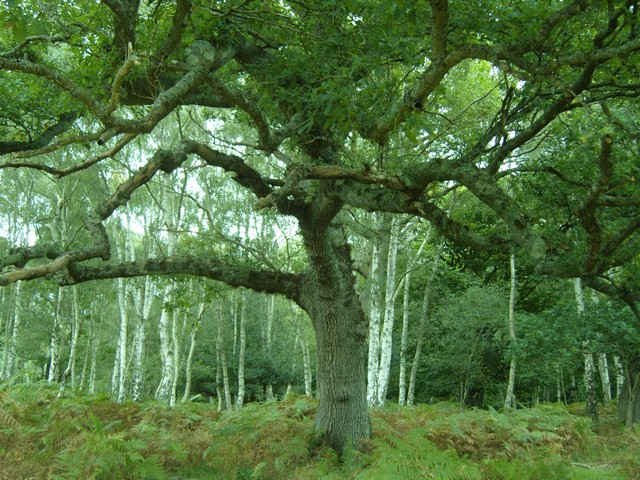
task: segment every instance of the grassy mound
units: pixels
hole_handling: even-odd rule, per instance
[[[119,405],[101,397],[73,397],[58,399],[55,390],[30,386],[0,392],[0,480],[39,479],[139,479],[143,480],[166,479],[293,479],[297,480],[334,479],[389,480],[393,479],[520,480],[640,479],[640,434],[604,421],[594,434],[588,420],[555,405],[504,413],[478,410],[460,410],[457,406],[445,403],[407,408],[390,407],[373,412],[374,437],[363,450],[348,452],[341,461],[330,449],[313,447],[313,417],[316,406],[313,400],[297,396],[282,402],[248,405],[240,411],[218,414],[210,404],[187,404],[171,409],[153,402]]]

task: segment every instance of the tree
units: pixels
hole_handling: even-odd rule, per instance
[[[153,275],[201,276],[267,293],[281,294],[300,305],[312,319],[317,341],[318,433],[339,450],[371,435],[366,398],[367,320],[355,287],[345,214],[346,207],[426,218],[451,244],[486,255],[519,246],[537,263],[540,274],[598,280],[612,268],[637,257],[640,221],[632,158],[623,150],[630,136],[607,115],[637,104],[638,10],[635,2],[552,1],[542,6],[535,2],[467,2],[285,1],[261,2],[228,0],[208,4],[187,0],[146,5],[137,0],[69,1],[52,13],[42,2],[22,0],[6,13],[12,27],[0,35],[1,168],[33,169],[56,180],[72,175],[88,183],[90,172],[105,171],[113,157],[133,170],[110,194],[83,198],[82,228],[67,242],[41,235],[32,242],[11,247],[1,259],[0,285],[52,276],[63,286],[107,278]],[[159,174],[196,168],[223,168],[230,181],[252,193],[255,210],[272,209],[295,220],[306,259],[293,269],[204,247],[198,252],[185,251],[129,262],[109,261],[113,246],[104,224],[133,197],[152,201],[143,188]],[[480,226],[454,209],[449,215],[443,205],[455,190],[469,192],[476,201],[468,204],[492,222]],[[541,205],[523,201],[511,188],[532,192],[535,182],[555,186],[558,196]],[[179,134],[166,139],[159,133],[169,123],[180,125]],[[136,148],[142,138],[156,151],[147,157]],[[379,151],[387,151],[382,162],[372,160]],[[576,137],[565,121],[583,130]]]

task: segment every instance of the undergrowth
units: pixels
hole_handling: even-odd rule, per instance
[[[103,397],[70,397],[58,399],[56,389],[15,386],[0,392],[0,480],[42,479],[63,480],[81,479],[146,480],[200,479],[242,480],[297,480],[336,479],[383,480],[406,479],[467,480],[640,480],[640,433],[620,426],[612,420],[613,408],[603,413],[602,420],[594,432],[589,420],[558,405],[550,405],[504,413],[491,410],[461,410],[456,405],[444,403],[406,408],[392,406],[372,412],[374,436],[362,451],[349,451],[340,460],[330,448],[312,448],[315,401],[302,397],[294,397],[285,401],[248,405],[240,411],[218,414],[213,405],[193,403],[170,409],[155,402],[116,404]]]

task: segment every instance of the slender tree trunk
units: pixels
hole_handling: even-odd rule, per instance
[[[217,355],[219,355],[221,370],[222,372],[224,395],[224,408],[229,410],[232,406],[231,392],[226,352],[224,344],[224,319],[222,313],[222,309],[219,305],[219,311],[217,323],[216,349]]]
[[[246,292],[243,288],[240,297],[239,333],[238,369],[238,388],[236,400],[236,408],[240,408],[244,405],[245,389],[245,364],[246,342],[246,305],[247,301]]]
[[[583,342],[584,358],[584,378],[586,401],[586,406],[587,412],[595,422],[597,420],[597,401],[595,385],[595,371],[594,356],[590,349],[591,348],[588,341]],[[584,294],[580,278],[574,278],[574,286],[577,309],[579,316],[583,315],[585,310]]]
[[[12,315],[8,318],[12,318],[12,322],[7,322],[7,330],[10,330],[10,334],[7,337],[7,342],[5,348],[6,357],[4,363],[4,373],[3,378],[8,379],[14,375],[16,366],[18,362],[17,350],[17,346],[22,316],[22,282],[20,281],[14,285],[14,302]]]
[[[161,362],[161,378],[155,393],[155,399],[169,403],[170,397],[173,370],[173,354],[170,347],[170,338],[169,329],[171,312],[168,310],[166,305],[163,304],[159,321],[160,352]],[[165,289],[164,299],[172,298],[173,290],[172,286],[167,286]]]
[[[624,385],[618,403],[618,416],[620,420],[624,422],[627,427],[630,427],[636,423],[640,422],[640,356],[637,355],[629,359],[625,359],[624,370]]]
[[[517,280],[516,279],[516,272],[515,255],[513,252],[510,257],[510,293],[508,319],[509,338],[511,349],[511,355],[507,390],[504,404],[505,408],[516,408],[515,390],[516,368],[516,344],[517,340],[515,330],[515,308]]]
[[[57,380],[58,372],[59,350],[59,341],[61,314],[64,291],[62,287],[59,287],[57,291],[57,297],[52,329],[51,330],[51,334],[49,348],[49,365],[47,379],[48,383],[52,383]]]
[[[60,387],[60,395],[65,389],[68,381],[70,380],[71,389],[75,391],[75,370],[77,351],[77,347],[80,329],[81,328],[80,307],[78,299],[77,286],[71,286],[72,292],[72,319],[73,317],[69,355],[67,366],[62,376]]]
[[[90,333],[90,342],[89,344],[91,349],[90,358],[89,376],[88,381],[87,390],[89,394],[95,394],[96,376],[97,357],[98,345],[98,340],[95,323],[94,312],[91,316],[89,325]]]
[[[614,364],[616,375],[616,398],[619,399],[623,391],[624,381],[624,371],[622,363],[618,355],[614,355]]]
[[[275,317],[275,296],[271,295],[268,300],[269,304],[267,310],[267,318],[265,336],[265,344],[267,357],[271,363],[272,361],[272,347],[273,325]],[[274,399],[273,386],[270,378],[265,388],[266,400],[270,401]]]
[[[356,293],[349,246],[340,227],[319,231],[312,219],[301,223],[305,245],[310,261],[310,269],[301,288],[300,304],[309,313],[316,333],[317,351],[317,392],[319,403],[316,419],[316,431],[327,443],[340,452],[348,445],[356,445],[362,440],[370,437],[371,429],[367,406],[367,324],[364,312]]]
[[[408,339],[409,319],[409,308],[410,286],[411,273],[408,269],[404,278],[403,301],[403,317],[401,338],[400,353],[399,391],[398,404],[403,407],[406,403],[406,395],[407,391],[406,384],[406,359]]]
[[[180,315],[183,314],[182,310],[175,308],[171,313],[171,346],[170,348],[173,359],[172,360],[172,367],[170,375],[170,388],[169,405],[174,407],[176,403],[177,387],[179,378],[180,362],[180,342],[179,325]]]
[[[389,382],[393,339],[393,331],[395,316],[395,294],[396,284],[395,280],[397,259],[398,239],[399,230],[397,219],[393,218],[391,223],[389,249],[387,261],[387,273],[385,299],[385,307],[380,346],[380,360],[378,378],[378,391],[376,400],[378,406],[383,406],[386,400],[387,391]]]
[[[380,349],[380,326],[381,324],[380,283],[378,279],[379,275],[381,258],[377,239],[373,244],[370,278],[369,332],[368,355],[368,372],[367,376],[368,380],[367,399],[370,406],[375,406],[378,388],[378,373]]]
[[[204,300],[202,300],[199,306],[197,316],[195,320],[192,324],[190,335],[189,351],[186,359],[185,372],[185,385],[182,401],[183,402],[189,401],[191,387],[192,375],[192,365],[196,342],[196,337],[204,314],[205,304]]]
[[[131,394],[133,401],[141,401],[143,397],[145,377],[145,367],[144,362],[146,338],[146,326],[150,315],[153,298],[153,285],[150,277],[145,277],[143,285],[138,287],[135,297],[137,316],[137,323],[134,335],[133,344],[133,364]]]
[[[313,377],[312,372],[310,355],[309,346],[306,340],[302,337],[300,337],[301,346],[302,350],[303,364],[304,386],[306,396],[311,397],[313,396]]]
[[[127,286],[123,278],[117,279],[117,293],[120,316],[120,321],[118,341],[116,368],[115,366],[113,371],[117,372],[116,377],[117,386],[115,389],[116,394],[115,397],[117,402],[121,403],[125,400],[126,392],[125,386],[126,382],[127,358],[128,320],[128,316]]]
[[[603,401],[606,403],[612,400],[610,379],[608,363],[607,356],[605,353],[600,353],[598,356],[598,370],[599,370],[602,387],[603,395]]]
[[[419,325],[417,333],[416,348],[410,374],[409,386],[407,394],[407,405],[413,405],[415,400],[415,389],[417,374],[421,359],[421,354],[424,341],[424,335],[430,311],[431,287],[437,273],[440,260],[440,255],[443,244],[441,240],[436,248],[433,260],[432,267],[426,282],[423,296],[422,309]]]

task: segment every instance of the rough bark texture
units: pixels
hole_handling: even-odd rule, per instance
[[[311,269],[306,277],[301,304],[311,317],[316,334],[318,371],[317,390],[319,405],[316,420],[316,430],[321,437],[338,451],[342,451],[346,446],[355,445],[370,436],[371,429],[367,406],[366,370],[367,354],[367,322],[355,289],[350,252],[344,234],[338,226],[330,227],[324,232],[303,224],[303,235],[310,260]]]

